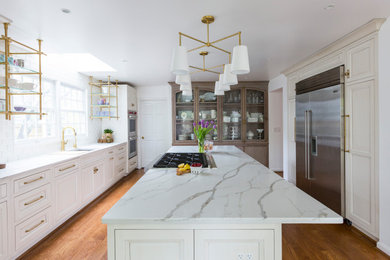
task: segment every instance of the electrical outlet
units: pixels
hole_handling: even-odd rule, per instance
[[[245,254],[241,253],[237,255],[237,259],[240,260],[244,260],[244,255]]]
[[[253,260],[253,254],[251,253],[247,253],[246,258],[246,260]]]

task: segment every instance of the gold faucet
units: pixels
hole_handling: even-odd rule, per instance
[[[77,136],[76,130],[72,127],[64,127],[62,130],[62,134],[61,147],[61,151],[65,151],[65,146],[68,142],[68,139],[66,142],[64,139],[64,133],[67,128],[72,129],[74,134],[74,144],[73,146],[76,150],[77,146],[77,141],[76,134]]]

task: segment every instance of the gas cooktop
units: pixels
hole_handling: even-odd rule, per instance
[[[204,166],[202,167],[204,168],[208,167],[208,162],[205,154],[203,153],[166,153],[152,166],[155,168],[177,168],[178,165],[182,163],[187,163],[191,165],[193,163],[200,163]]]

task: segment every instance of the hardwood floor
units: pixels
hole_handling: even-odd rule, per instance
[[[128,176],[123,179],[112,189],[99,199],[91,204],[47,237],[47,238],[25,254],[19,259],[35,259],[40,260],[51,259],[59,259],[63,260],[70,259],[74,260],[89,259],[94,260],[107,258],[106,225],[101,223],[101,218],[143,175],[143,170],[136,170]],[[371,260],[376,259],[390,259],[390,258],[376,248],[373,242],[346,225],[295,225],[283,225],[283,260],[298,259],[330,259],[334,260],[343,259],[367,259]]]

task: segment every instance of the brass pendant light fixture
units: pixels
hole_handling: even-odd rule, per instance
[[[211,23],[215,22],[215,17],[211,15],[202,16],[201,22],[207,25],[207,39],[204,41],[180,32],[179,33],[179,46],[176,47],[173,54],[171,66],[171,72],[176,75],[176,83],[181,85],[181,89],[186,90],[186,93],[190,93],[191,87],[191,83],[190,74],[201,72],[207,72],[217,74],[219,75],[219,79],[216,83],[215,95],[223,95],[224,91],[230,89],[230,85],[234,85],[238,83],[237,76],[239,74],[246,74],[250,72],[247,46],[241,45],[241,31],[228,36],[212,41],[210,41],[210,32],[209,28]],[[228,57],[228,63],[210,67],[206,67],[206,58],[209,52],[204,50],[204,49],[199,52],[203,59],[203,66],[201,67],[193,66],[188,64],[188,60],[187,53],[201,49],[203,48],[213,48],[227,55]],[[216,44],[220,42],[233,37],[238,37],[238,45],[234,47],[232,52],[219,47]],[[188,50],[182,44],[182,37],[185,37],[202,44],[197,47]],[[223,68],[223,74],[214,70],[218,68]],[[190,73],[190,68],[196,70],[191,72]]]

